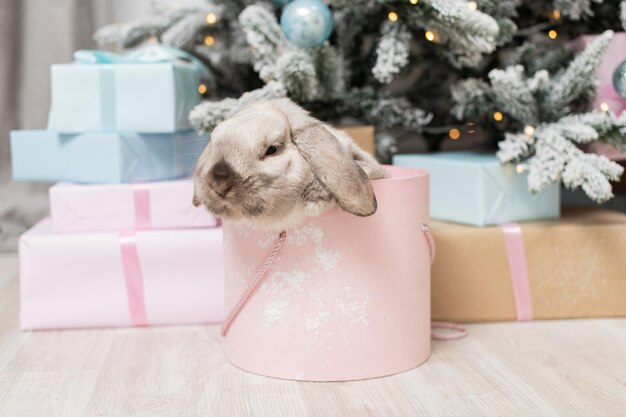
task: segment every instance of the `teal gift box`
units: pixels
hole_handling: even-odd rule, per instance
[[[76,62],[69,64],[57,64],[51,66],[51,106],[48,125],[49,130],[65,133],[76,133],[101,130],[115,130],[151,133],[162,133],[190,129],[188,114],[201,100],[198,88],[201,82],[206,79],[207,70],[203,65],[182,51],[160,46],[152,46],[124,56],[107,54],[102,51],[76,51],[75,56]]]
[[[208,135],[202,136],[191,130],[165,134],[141,134],[130,132],[92,132],[80,134],[64,134],[43,130],[17,130],[11,132],[11,149],[13,178],[17,180],[48,181],[66,181],[84,183],[129,183],[165,180],[183,177],[191,174],[199,156],[208,141]]]
[[[527,173],[517,173],[515,165],[501,165],[495,155],[469,152],[442,152],[444,153],[396,155],[393,160],[394,165],[423,168],[430,173],[430,215],[435,219],[479,226],[493,225],[507,222],[560,217],[560,193],[559,186],[555,184],[538,194],[533,194],[528,190]]]

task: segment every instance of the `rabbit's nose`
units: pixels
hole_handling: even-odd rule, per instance
[[[224,181],[234,177],[236,174],[234,170],[230,164],[223,159],[221,159],[211,168],[210,173],[214,180],[219,181]]]
[[[210,174],[210,185],[221,197],[225,197],[232,189],[235,183],[237,175],[231,166],[223,158],[212,167]]]
[[[225,198],[232,189],[233,187],[233,183],[231,182],[211,182],[210,184],[212,189],[217,193],[220,197]]]

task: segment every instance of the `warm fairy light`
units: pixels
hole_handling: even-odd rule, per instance
[[[212,25],[216,23],[217,21],[217,16],[215,13],[211,12],[206,15],[206,22],[210,25]]]
[[[210,46],[214,45],[215,41],[215,38],[212,36],[211,35],[207,35],[204,39],[204,44],[208,46]]]
[[[558,35],[556,30],[550,30],[548,33],[548,37],[551,39],[556,39]]]
[[[527,125],[526,127],[525,125],[524,131],[525,135],[530,137],[534,135],[535,129],[533,126],[529,125]]]
[[[557,9],[556,9],[552,11],[551,15],[552,19],[557,20],[559,20],[561,16],[561,12]]]
[[[414,5],[418,4],[419,0],[409,0],[410,3]]]
[[[522,164],[518,164],[516,167],[516,172],[519,174],[523,173],[526,169],[526,166]]]
[[[607,103],[603,102],[600,105],[600,107],[601,111],[606,112],[610,111],[609,110],[609,105]]]
[[[201,94],[205,94],[207,91],[207,86],[204,84],[199,84],[198,88],[198,92]]]
[[[473,11],[476,11],[478,7],[477,3],[474,1],[469,1],[468,4],[469,9]]]
[[[393,11],[388,13],[388,19],[392,22],[394,22],[398,20],[398,14],[395,12]]]
[[[458,129],[454,128],[451,128],[449,132],[449,137],[454,140],[456,140],[460,138],[460,132]]]
[[[498,122],[502,121],[503,119],[503,114],[501,112],[497,111],[493,113],[493,119]]]
[[[149,41],[147,42],[151,42],[154,43],[158,42],[158,37],[154,35],[150,35],[152,36],[149,36],[147,40]]]
[[[435,33],[431,31],[427,31],[426,33],[425,31],[425,37],[428,41],[432,42],[435,41],[436,37],[436,35]]]

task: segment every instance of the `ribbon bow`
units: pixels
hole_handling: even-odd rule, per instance
[[[74,63],[81,64],[148,64],[170,62],[186,63],[191,65],[199,71],[203,80],[215,87],[215,82],[213,76],[204,63],[194,56],[180,49],[160,44],[154,44],[147,46],[135,49],[124,55],[106,51],[96,50],[79,50],[73,53]]]

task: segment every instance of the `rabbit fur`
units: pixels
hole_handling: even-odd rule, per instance
[[[376,212],[377,203],[370,179],[386,177],[386,171],[373,157],[358,147],[348,135],[310,116],[307,111],[288,99],[255,101],[215,127],[211,135],[211,139],[199,159],[194,176],[194,206],[205,205],[214,215],[229,221],[243,221],[259,227],[279,230],[296,224],[336,206],[357,216],[370,216]]]

